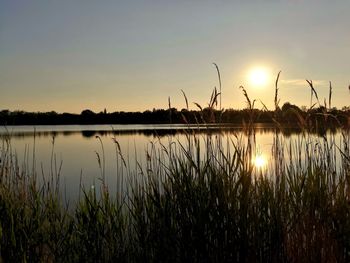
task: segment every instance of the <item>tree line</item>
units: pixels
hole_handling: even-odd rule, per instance
[[[288,102],[274,111],[263,109],[244,109],[240,110],[232,109],[228,109],[221,111],[211,107],[204,108],[199,110],[177,109],[176,108],[147,110],[142,112],[127,112],[121,111],[108,113],[106,110],[96,113],[88,109],[84,110],[79,114],[69,113],[58,113],[54,111],[46,112],[33,112],[0,110],[0,125],[39,125],[82,124],[193,124],[226,123],[238,124],[247,123],[277,123],[288,126],[304,126],[308,124],[329,125],[350,127],[350,107],[344,107],[340,110],[336,108],[328,109],[322,106],[310,109],[301,108]]]

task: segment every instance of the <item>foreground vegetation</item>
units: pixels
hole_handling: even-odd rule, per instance
[[[85,189],[82,185],[79,201],[69,205],[63,200],[59,182],[60,174],[54,170],[40,181],[35,164],[35,150],[32,157],[34,163],[19,164],[11,148],[11,138],[4,138],[0,150],[0,262],[230,262],[350,262],[350,131],[342,128],[340,140],[334,134],[325,132],[318,140],[307,132],[318,121],[309,123],[307,116],[296,115],[303,133],[289,144],[279,131],[279,116],[276,81],[276,108],[273,119],[276,124],[271,159],[265,167],[256,166],[253,161],[257,153],[254,126],[256,115],[254,104],[242,88],[248,104],[248,117],[244,125],[245,136],[200,135],[188,132],[186,143],[170,142],[166,145],[151,145],[146,154],[147,162],[143,165],[138,163],[137,169],[131,169],[127,164],[117,141],[115,141],[118,167],[118,191],[115,196],[109,193],[104,174],[104,154],[98,155],[101,171],[99,188]],[[210,110],[216,102],[218,95],[215,91],[209,104]],[[330,116],[326,111],[321,116],[325,123]],[[204,109],[199,114],[204,119]]]
[[[2,262],[44,261],[65,262],[106,262],[110,261],[137,262],[343,262],[350,261],[350,170],[349,133],[344,131],[340,146],[333,134],[316,141],[306,133],[291,145],[286,145],[283,136],[276,132],[272,148],[273,156],[266,168],[254,166],[253,159],[256,150],[254,144],[254,132],[242,138],[214,136],[201,136],[189,134],[187,144],[174,143],[164,146],[161,152],[154,145],[147,153],[148,163],[136,171],[128,169],[116,141],[120,182],[126,186],[114,196],[110,195],[101,172],[101,189],[81,189],[81,197],[77,204],[65,205],[58,185],[59,175],[54,173],[43,183],[39,183],[36,171],[29,164],[20,168],[11,150],[9,141],[4,141],[1,151],[0,180],[0,254]]]

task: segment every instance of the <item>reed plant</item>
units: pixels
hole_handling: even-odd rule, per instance
[[[23,165],[19,164],[11,146],[10,136],[3,139],[0,153],[0,262],[206,262],[350,262],[350,135],[348,130],[342,130],[341,141],[337,140],[333,134],[325,133],[320,138],[312,137],[307,131],[308,127],[294,140],[289,140],[280,133],[280,128],[277,124],[271,151],[273,155],[265,167],[256,167],[253,160],[258,150],[256,145],[254,123],[255,118],[254,101],[250,99],[246,90],[242,87],[243,94],[247,100],[249,117],[243,134],[198,134],[193,130],[188,130],[185,141],[170,139],[166,145],[159,140],[146,149],[146,164],[137,163],[133,169],[123,156],[121,147],[115,137],[118,184],[116,195],[111,195],[105,182],[105,155],[102,140],[98,137],[103,154],[96,152],[101,170],[101,189],[81,187],[80,199],[74,204],[67,205],[62,197],[62,191],[58,183],[60,177],[59,169],[52,169],[48,180],[39,180],[35,165],[35,150],[33,150],[31,168],[28,161]],[[278,125],[278,81],[280,74],[277,75],[275,98],[275,120]],[[214,90],[209,106],[213,108],[221,94]],[[313,95],[317,94],[310,80]],[[329,95],[329,107],[332,101]]]

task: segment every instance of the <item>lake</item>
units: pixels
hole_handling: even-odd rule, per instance
[[[159,153],[171,145],[186,144],[189,135],[198,137],[203,150],[209,137],[212,141],[221,140],[224,152],[232,148],[232,142],[242,144],[246,143],[249,136],[244,132],[240,126],[196,125],[191,126],[185,125],[61,125],[57,126],[13,126],[1,127],[0,134],[2,143],[0,145],[2,151],[8,149],[18,162],[20,168],[31,172],[34,166],[39,179],[48,178],[52,175],[60,174],[60,182],[65,195],[69,198],[76,199],[79,194],[79,187],[81,182],[86,188],[98,188],[103,175],[112,193],[117,192],[120,184],[120,170],[123,166],[121,156],[122,156],[127,166],[137,174],[140,167],[145,167],[147,160],[147,152],[154,151]],[[301,134],[293,130],[286,130],[278,135],[280,142],[285,147],[285,158],[295,158],[292,152],[297,150],[299,144],[310,145],[309,152],[325,149],[324,143],[326,141],[332,151],[338,151],[337,146],[341,147],[345,135],[349,141],[349,132],[339,131],[326,133],[321,136],[314,134]],[[273,159],[271,155],[276,137],[274,128],[267,125],[256,125],[253,136],[255,157],[254,162],[257,170],[272,165]],[[334,162],[340,162],[339,151],[336,155]],[[127,179],[123,178],[123,184],[127,183]],[[121,155],[118,146],[116,142],[120,145]],[[306,153],[302,153],[304,159]],[[8,145],[6,139],[10,141]]]

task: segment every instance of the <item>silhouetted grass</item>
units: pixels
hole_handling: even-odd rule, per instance
[[[227,137],[225,143],[220,136],[189,135],[187,144],[174,143],[164,146],[162,152],[153,147],[148,151],[148,163],[138,171],[131,171],[124,162],[120,161],[120,171],[129,183],[127,193],[110,196],[104,183],[99,195],[92,189],[82,189],[81,199],[71,210],[64,206],[54,179],[41,186],[36,182],[36,174],[32,174],[32,170],[23,170],[19,168],[15,158],[6,148],[1,149],[0,217],[1,227],[1,257],[3,261],[69,261],[74,262],[87,261],[168,262],[263,262],[298,262],[302,260],[309,262],[348,262],[350,250],[350,190],[349,186],[350,171],[349,134],[344,132],[342,141],[338,149],[333,135],[315,141],[306,134],[290,145],[285,145],[283,137],[277,137],[272,148],[273,158],[266,169],[257,169],[251,161],[256,149],[250,137],[234,138]]]
[[[260,168],[255,166],[252,160],[258,150],[255,141],[254,119],[256,119],[253,103],[242,86],[248,105],[248,121],[245,125],[245,136],[204,135],[188,132],[186,142],[172,141],[159,147],[151,145],[146,154],[146,163],[134,169],[125,161],[118,141],[114,138],[118,176],[118,194],[110,196],[105,180],[104,148],[100,138],[102,154],[97,152],[101,173],[101,189],[85,189],[82,185],[80,198],[76,204],[70,207],[62,201],[59,185],[59,169],[51,169],[50,177],[43,183],[38,182],[34,160],[31,168],[28,162],[22,168],[11,148],[11,138],[4,138],[0,151],[0,261],[7,262],[41,261],[48,262],[295,262],[350,262],[350,137],[348,129],[342,131],[341,141],[336,141],[335,136],[328,133],[317,139],[304,132],[295,140],[288,143],[284,136],[276,131],[271,149],[272,157],[267,166]],[[276,114],[275,120],[278,125],[278,95],[277,78],[275,98]],[[220,94],[214,90],[209,106],[213,108]],[[308,121],[304,119],[305,131],[310,129]],[[327,111],[320,117],[329,118]],[[317,94],[310,81],[313,94]]]

